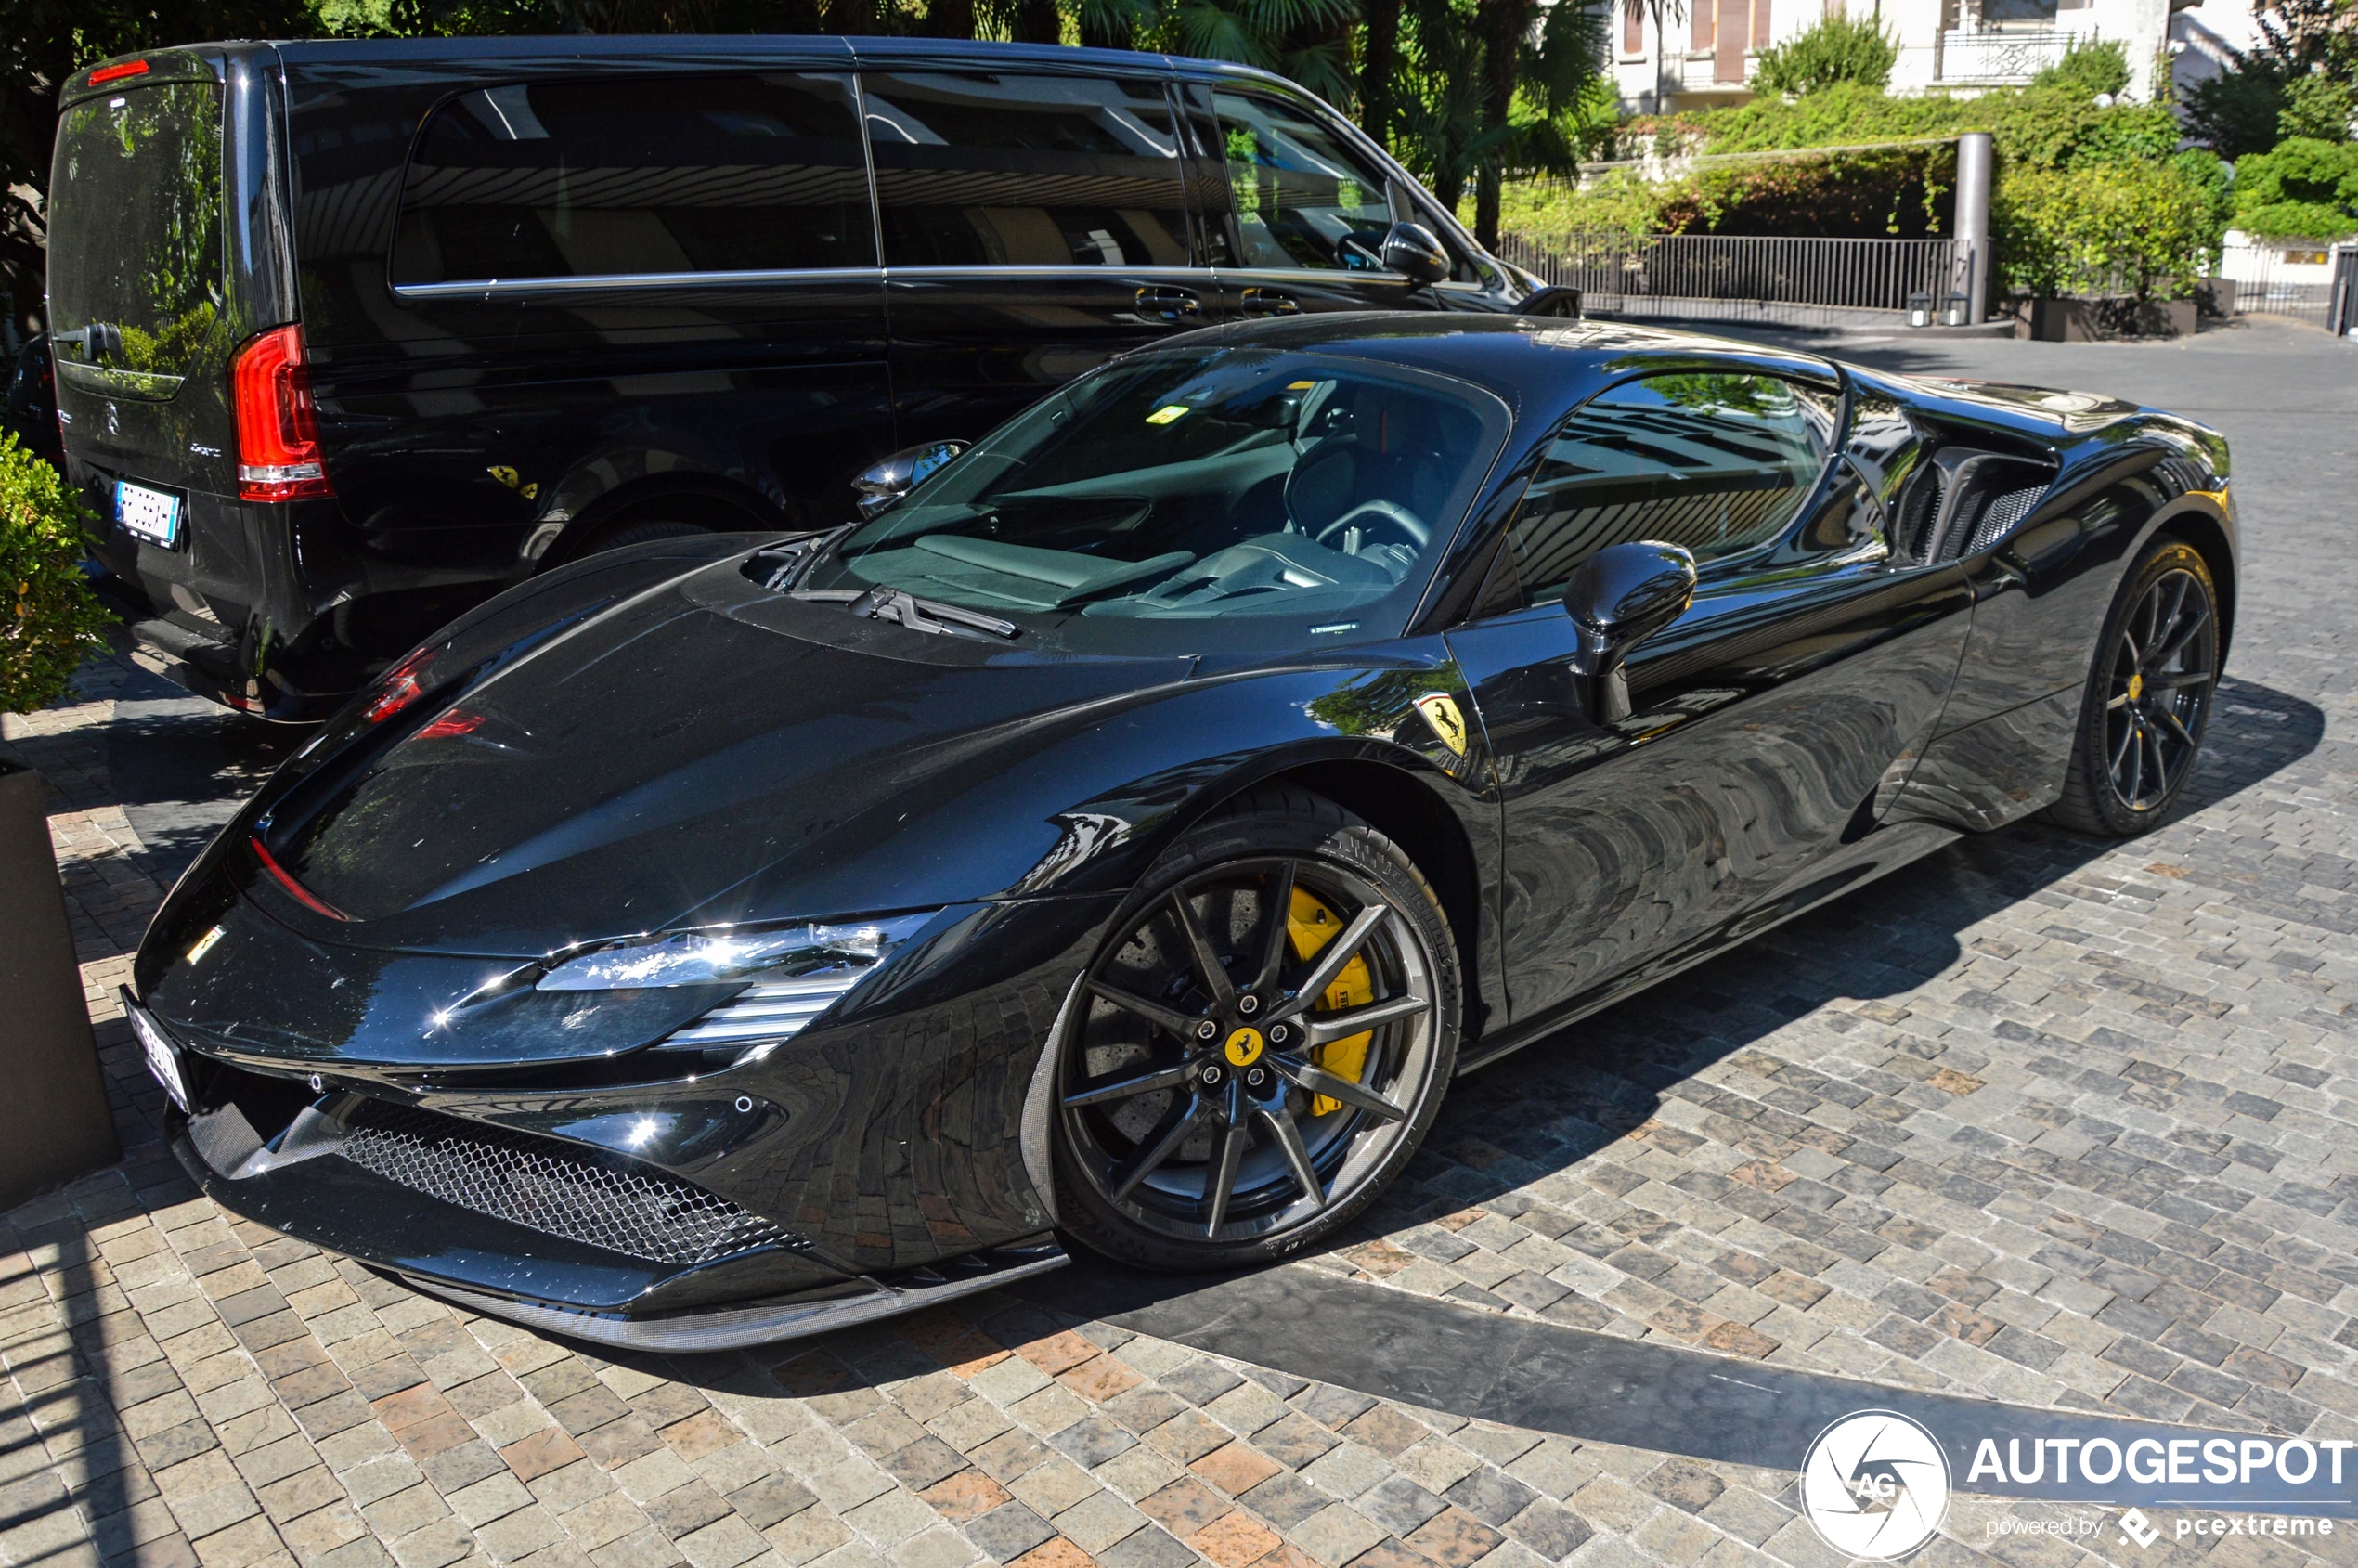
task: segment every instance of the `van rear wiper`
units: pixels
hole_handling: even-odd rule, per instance
[[[792,596],[809,602],[845,603],[849,613],[870,618],[891,619],[911,630],[932,634],[957,633],[970,635],[978,632],[1011,641],[1023,631],[1016,623],[949,603],[917,597],[888,586],[881,585],[863,591],[844,590],[797,590]]]

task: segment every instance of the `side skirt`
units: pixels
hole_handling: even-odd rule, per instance
[[[1775,896],[1682,950],[1619,976],[1549,1010],[1541,1017],[1485,1038],[1471,1056],[1461,1056],[1455,1074],[1462,1078],[1652,985],[1716,957],[1761,934],[1873,881],[1964,836],[1960,830],[1942,824],[1912,820],[1883,826],[1811,868],[1807,881]]]

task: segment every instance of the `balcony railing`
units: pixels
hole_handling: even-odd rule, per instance
[[[2061,60],[2078,35],[2064,31],[2010,32],[1949,30],[1942,33],[1937,76],[1944,82],[1998,84],[2025,84],[2041,70]]]

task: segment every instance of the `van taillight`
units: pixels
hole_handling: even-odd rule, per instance
[[[333,490],[322,463],[300,327],[290,325],[258,335],[240,351],[231,368],[232,397],[238,433],[240,497],[244,500],[275,501],[332,496]]]

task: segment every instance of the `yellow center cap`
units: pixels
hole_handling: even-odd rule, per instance
[[[1250,1027],[1239,1027],[1227,1037],[1224,1046],[1224,1054],[1230,1064],[1239,1068],[1249,1067],[1258,1060],[1263,1048],[1263,1041],[1261,1032]]]
[[[2142,673],[2132,673],[2128,681],[2127,693],[2131,700],[2135,700],[2141,697],[2144,687]]]

